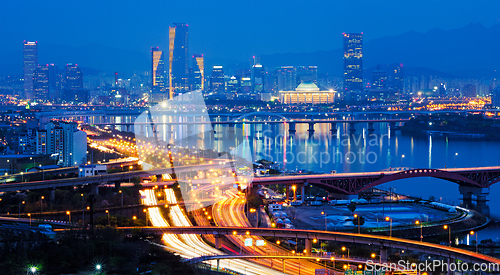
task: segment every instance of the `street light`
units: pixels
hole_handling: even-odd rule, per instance
[[[69,217],[69,222],[71,225],[71,212],[70,211],[66,211],[66,213]]]
[[[21,204],[25,204],[25,201],[23,201],[19,203],[19,208],[18,206],[19,210],[18,208],[19,213],[18,214],[18,218],[20,218],[20,214]]]
[[[470,235],[475,235],[476,237],[476,253],[478,253],[478,239],[477,232],[473,231],[470,231]]]
[[[42,215],[43,209],[43,204],[42,200],[44,199],[44,196],[41,196],[40,199],[40,207],[41,207],[40,212]]]
[[[385,220],[388,221],[390,221],[390,237],[392,237],[392,220],[393,222],[392,218],[391,218],[387,216],[386,218],[385,216]]]
[[[297,189],[296,185],[292,185],[292,189],[294,194],[294,200],[293,198],[294,202],[296,198],[296,187]]]
[[[148,226],[148,213],[146,209],[143,209],[144,214],[145,212],[146,222],[146,226]]]
[[[449,231],[449,245],[451,248],[451,226],[445,225],[443,227],[444,229]]]
[[[28,214],[30,221],[30,228],[32,224],[31,221],[32,221],[31,218],[31,213],[28,213]]]
[[[23,175],[25,173],[21,172],[22,180],[22,182],[24,182]]]
[[[354,214],[354,218],[357,218],[358,223],[357,221],[358,229],[358,234],[360,234],[360,216],[358,214]]]
[[[327,219],[326,212],[322,211],[321,214],[324,215],[325,221],[325,231],[327,231]]]
[[[401,167],[403,167],[403,158],[405,158],[405,157],[404,153],[401,157]]]
[[[123,194],[122,190],[119,190],[119,192],[121,195],[121,205],[123,208]]]
[[[343,250],[341,251],[346,251],[347,250],[347,253],[349,259],[349,252],[350,254],[349,248],[346,248],[344,245],[341,249]]]
[[[109,214],[109,210],[106,210],[106,211],[108,218],[108,226],[110,226]]]
[[[457,167],[456,162],[456,158],[458,154],[459,153],[455,153],[454,157],[454,161],[455,169]]]
[[[420,223],[420,230],[421,228],[420,232],[421,234],[420,237],[422,243],[423,241],[423,223],[418,220],[414,222],[416,223],[414,224],[419,225]]]

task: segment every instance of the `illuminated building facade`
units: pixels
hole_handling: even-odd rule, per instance
[[[276,68],[275,71],[275,91],[290,91],[297,87],[296,78],[296,69],[292,66],[281,66],[283,67]]]
[[[205,80],[204,71],[204,59],[203,55],[202,55],[197,54],[193,55],[193,59],[192,80],[191,90],[204,90],[204,78]]]
[[[216,95],[219,94],[224,94],[225,92],[225,83],[223,66],[213,66],[211,81],[211,90],[212,94]]]
[[[158,47],[152,47],[151,49],[152,67],[152,91],[155,92],[161,92],[165,90],[165,79],[164,60],[163,51],[160,51]]]
[[[33,83],[34,87],[33,88],[33,99],[41,101],[45,101],[49,99],[49,66],[47,65],[38,65],[33,75]]]
[[[280,99],[283,104],[327,104],[334,103],[336,92],[332,90],[324,91],[320,91],[317,85],[312,82],[303,82],[293,91],[279,91]]]
[[[259,94],[263,92],[264,88],[264,81],[265,71],[264,67],[260,64],[254,64],[252,68],[252,73],[251,77],[253,90],[254,93]]]
[[[362,91],[363,89],[363,33],[343,33],[344,53],[344,92],[355,91]]]
[[[37,42],[24,41],[23,44],[24,45],[23,50],[23,60],[24,82],[23,86],[24,90],[24,96],[28,99],[33,99],[33,93],[34,79],[33,81],[34,72],[37,67]]]
[[[76,64],[68,63],[66,67],[66,72],[64,98],[67,102],[80,102],[87,103],[89,99],[89,94],[87,90],[84,90],[83,81],[83,75],[80,69]]]
[[[493,107],[498,108],[500,108],[500,85],[493,89],[491,99],[492,99],[492,103]]]
[[[175,94],[185,93],[185,92],[189,91],[189,76],[188,57],[189,59],[188,50],[188,25],[181,23],[175,23],[174,26],[169,26],[169,98],[173,98]]]

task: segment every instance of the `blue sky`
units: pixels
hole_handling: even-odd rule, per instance
[[[412,1],[345,1],[339,0],[293,1],[224,1],[78,1],[20,1],[0,0],[0,51],[4,53],[17,50],[24,39],[36,40],[40,43],[76,46],[97,43],[116,48],[149,53],[151,46],[167,47],[168,26],[175,22],[184,22],[189,24],[190,53],[202,53],[213,59],[247,60],[253,55],[292,52],[309,52],[332,49],[341,47],[342,32],[364,32],[365,40],[403,33],[411,30],[424,32],[434,28],[453,29],[472,23],[481,23],[488,27],[500,21],[500,1]]]

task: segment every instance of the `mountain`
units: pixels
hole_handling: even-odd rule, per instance
[[[403,63],[405,68],[405,74],[412,71],[416,73],[420,72],[431,71],[439,72],[443,75],[450,75],[462,77],[500,76],[500,24],[488,27],[478,24],[471,24],[461,28],[449,30],[434,29],[424,33],[411,31],[395,36],[390,36],[364,41],[364,69],[375,67],[378,64]],[[67,63],[75,63],[87,68],[92,68],[98,71],[115,72],[115,71],[131,73],[137,71],[150,71],[151,63],[149,53],[120,49],[93,43],[78,47],[73,47],[58,45],[46,45],[39,42],[38,59],[40,64],[55,63],[62,67]],[[330,50],[307,53],[283,53],[261,56],[261,63],[268,68],[291,65],[296,66],[317,65],[320,74],[342,75],[343,53],[342,47]],[[0,76],[11,75],[22,75],[22,46],[17,51],[0,55]],[[224,65],[225,69],[247,67],[248,61],[220,60],[207,59],[205,60],[207,76],[211,71],[211,64],[218,65]]]
[[[83,46],[73,47],[62,45],[46,45],[42,43],[38,43],[38,64],[56,63],[62,69],[68,63],[74,63],[86,68],[88,72],[96,72],[100,71],[111,72],[119,71],[124,72],[145,71],[150,69],[150,57],[146,54],[139,52],[114,48],[104,45],[91,43]],[[22,75],[23,71],[23,61],[22,44],[17,51],[8,53],[0,56],[0,76],[11,75]]]
[[[500,71],[500,24],[487,28],[480,24],[471,24],[461,28],[450,30],[433,29],[425,33],[421,33],[413,31],[394,36],[388,36],[364,42],[364,67],[369,68],[380,64],[403,63],[405,67],[418,68],[425,68],[461,77],[474,77],[498,75]],[[320,72],[336,75],[342,75],[343,57],[343,49],[339,48],[328,51],[322,51],[310,53],[293,53],[266,55],[261,56],[261,63],[268,67],[275,67],[289,65],[297,66],[302,65],[317,65]]]

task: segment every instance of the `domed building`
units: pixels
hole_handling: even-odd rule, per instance
[[[317,85],[312,82],[303,82],[293,91],[279,91],[280,99],[283,104],[323,104],[334,103],[334,99],[336,95],[336,92],[332,90],[320,91],[320,89]]]

